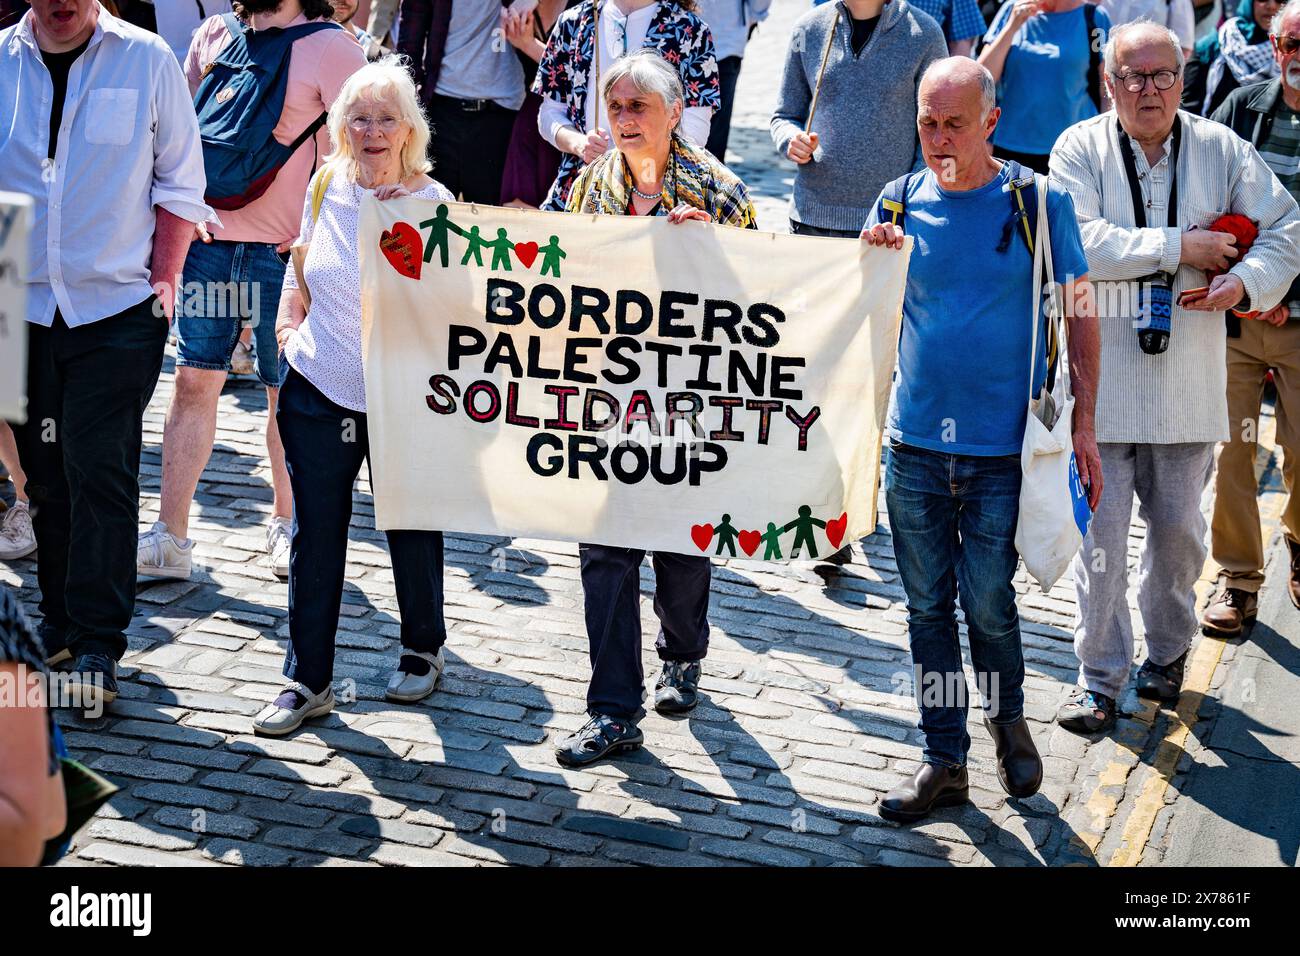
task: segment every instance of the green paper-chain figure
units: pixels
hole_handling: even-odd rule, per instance
[[[471,257],[479,267],[483,266],[481,250],[491,245],[481,238],[479,226],[475,225],[471,227],[468,233],[464,234],[468,244],[466,251],[461,261],[461,265],[467,265]]]
[[[435,249],[439,250],[441,266],[446,269],[449,263],[449,233],[454,232],[458,235],[465,236],[464,230],[449,219],[449,210],[445,204],[440,204],[433,219],[426,220],[420,223],[420,229],[430,228],[431,232],[424,251],[424,262],[430,262]]]
[[[825,522],[811,517],[811,507],[802,504],[799,508],[799,517],[784,526],[784,531],[797,530],[790,554],[792,559],[798,559],[801,547],[806,542],[809,557],[814,559],[818,556],[813,531],[814,527],[826,528]]]
[[[497,232],[497,238],[492,241],[483,243],[487,246],[492,248],[493,252],[491,268],[495,270],[501,268],[505,271],[511,271],[510,253],[513,249],[513,243],[509,240],[505,228],[499,228]]]
[[[730,523],[731,519],[730,514],[723,514],[720,524],[716,527],[714,532],[718,539],[718,544],[715,554],[721,556],[724,546],[728,549],[730,556],[737,557],[736,547],[737,529]]]
[[[779,541],[784,529],[778,527],[770,521],[767,525],[767,531],[760,538],[766,545],[764,556],[764,560],[776,559],[778,560],[782,558]]]
[[[540,248],[543,259],[540,275],[546,275],[548,270],[552,270],[552,274],[557,279],[561,277],[560,260],[568,256],[560,247],[557,236],[552,235],[548,244]]]

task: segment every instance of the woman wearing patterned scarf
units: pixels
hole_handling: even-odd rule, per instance
[[[1274,58],[1268,35],[1272,19],[1282,4],[1280,0],[1240,0],[1235,16],[1227,19],[1216,32],[1197,43],[1193,56],[1187,63],[1182,108],[1209,117],[1234,89],[1278,76],[1278,68]]]
[[[607,113],[614,146],[580,172],[569,195],[567,211],[622,216],[666,216],[671,223],[698,220],[743,228],[756,228],[756,214],[744,183],[703,148],[688,142],[678,130],[684,108],[682,84],[676,70],[651,49],[620,58],[604,76],[600,91]],[[644,736],[635,723],[641,707],[644,684],[641,651],[639,570],[645,551],[581,543],[580,560],[592,673],[587,695],[588,722],[557,746],[557,760],[564,766],[583,766],[603,757],[640,748]],[[661,625],[657,648],[664,667],[656,685],[653,705],[659,713],[684,713],[696,706],[703,659],[707,651],[711,567],[708,557],[658,552],[652,556],[657,586],[653,604]]]

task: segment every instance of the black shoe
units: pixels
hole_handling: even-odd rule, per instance
[[[560,764],[570,767],[581,767],[610,755],[636,750],[641,747],[644,738],[637,726],[629,721],[597,714],[591,716],[579,730],[561,741],[557,747],[556,758]]]
[[[1136,692],[1140,697],[1168,702],[1176,701],[1179,697],[1184,676],[1187,652],[1184,653],[1168,665],[1156,665],[1148,658],[1140,668],[1136,680]]]
[[[882,818],[896,822],[913,822],[926,816],[935,808],[968,803],[968,775],[965,767],[953,768],[924,762],[907,782],[889,791],[880,803],[879,813]]]
[[[701,662],[665,661],[655,689],[654,709],[661,714],[671,714],[688,712],[698,704],[698,685],[702,669]]]
[[[985,725],[995,743],[997,759],[997,773],[1000,782],[1006,792],[1016,798],[1027,798],[1038,792],[1043,779],[1043,765],[1025,718],[1021,718],[1015,722],[1004,724],[996,724],[985,718]]]
[[[77,658],[70,673],[70,686],[80,688],[82,709],[92,710],[96,703],[106,705],[112,702],[118,694],[118,684],[116,678],[116,662],[106,655],[97,653],[82,654]]]
[[[1077,733],[1090,734],[1107,732],[1114,727],[1117,719],[1117,708],[1115,699],[1106,695],[1091,691],[1079,689],[1060,709],[1057,715],[1057,722],[1063,728]]]
[[[37,636],[45,657],[46,666],[52,667],[71,659],[72,655],[67,643],[66,635],[63,631],[48,625],[43,620],[37,629]]]

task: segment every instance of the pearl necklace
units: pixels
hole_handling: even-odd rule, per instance
[[[662,186],[659,194],[648,194],[639,190],[633,182],[632,189],[635,195],[645,200],[650,201],[660,200],[662,197]]]

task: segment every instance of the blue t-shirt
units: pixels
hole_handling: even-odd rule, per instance
[[[1037,14],[1023,24],[1015,36],[996,90],[1002,113],[992,139],[996,146],[1017,152],[1041,155],[1049,153],[1062,131],[1076,123],[1096,116],[1099,110],[1087,92],[1091,48],[1083,6],[1067,12]],[[993,43],[1011,17],[1014,0],[1007,0],[999,11],[985,36],[985,43]],[[1097,42],[1104,44],[1110,28],[1110,18],[1104,9],[1097,7],[1094,24],[1101,35]]]
[[[931,170],[913,176],[906,196],[903,231],[915,241],[908,272],[893,399],[888,420],[889,435],[903,444],[946,453],[979,456],[1018,455],[1022,446],[1029,394],[1029,357],[1031,346],[1032,260],[1022,235],[1013,234],[1006,252],[997,252],[1005,226],[1012,217],[1014,196],[1004,190],[1010,179],[1006,164],[989,184],[970,191],[948,191],[939,187]],[[1064,190],[1054,184],[1049,188],[1048,215],[1056,281],[1086,274],[1088,268],[1072,200]],[[1035,392],[1042,385],[1045,374],[1045,322],[1040,325],[1038,355],[1035,366]],[[866,225],[880,222],[878,200]]]

